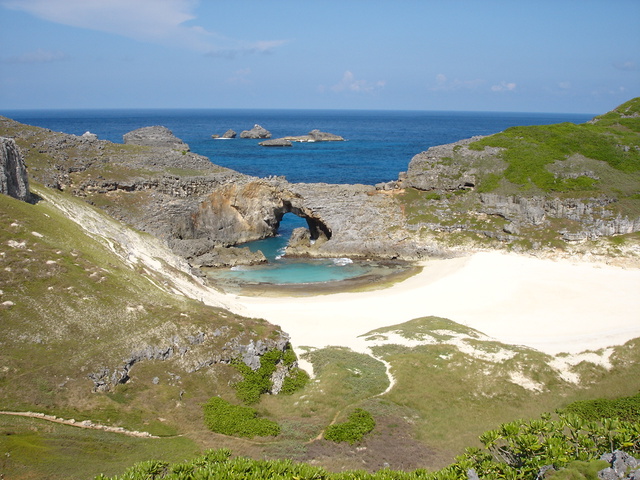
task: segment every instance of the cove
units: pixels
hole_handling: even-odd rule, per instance
[[[316,259],[287,258],[284,253],[292,232],[296,228],[302,227],[307,228],[307,221],[291,213],[287,213],[283,217],[279,227],[277,236],[240,245],[255,251],[261,250],[269,262],[267,264],[251,266],[239,266],[228,269],[207,270],[207,277],[214,281],[221,282],[226,285],[240,285],[244,284],[253,285],[267,284],[274,285],[295,285],[314,284],[343,281],[371,275],[382,276],[399,271],[399,266],[369,261],[361,261],[344,258]]]

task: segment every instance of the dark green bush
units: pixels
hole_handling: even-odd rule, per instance
[[[634,396],[626,397],[622,397],[615,399],[599,399],[580,401],[574,402],[568,405],[562,412],[577,415],[583,419],[589,421],[598,421],[604,418],[616,418],[627,421],[640,423],[640,392]]]
[[[348,421],[343,423],[335,424],[328,427],[325,432],[324,437],[335,442],[348,442],[352,444],[361,440],[367,434],[373,430],[375,426],[375,421],[370,413],[363,409],[357,408],[348,417]]]
[[[277,436],[280,432],[280,426],[276,423],[267,419],[257,418],[257,413],[254,408],[243,406],[233,405],[219,397],[212,397],[204,406],[204,421],[206,426],[213,432],[231,436],[251,437],[258,436]]]
[[[292,394],[296,391],[302,388],[307,384],[309,380],[309,376],[306,371],[299,368],[297,368],[291,371],[290,375],[285,378],[283,383],[282,388],[280,393],[288,395]]]

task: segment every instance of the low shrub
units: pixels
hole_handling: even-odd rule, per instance
[[[206,426],[213,432],[231,436],[238,436],[251,438],[255,436],[277,436],[280,432],[280,426],[275,422],[262,418],[258,418],[256,410],[250,407],[244,406],[233,405],[219,397],[212,397],[204,406],[204,421]]]
[[[561,412],[576,415],[587,421],[598,421],[604,418],[616,418],[627,421],[640,423],[640,392],[634,396],[626,397],[622,397],[615,399],[598,399],[573,402],[569,405]]]
[[[327,428],[324,435],[326,439],[336,442],[348,442],[352,444],[361,440],[364,436],[372,431],[375,426],[375,421],[371,414],[365,410],[358,408],[353,411],[348,417],[348,421],[341,423],[332,425]]]

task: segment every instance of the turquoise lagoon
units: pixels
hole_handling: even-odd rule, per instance
[[[289,213],[283,217],[277,236],[241,245],[249,248],[253,251],[262,251],[269,263],[253,266],[239,266],[228,269],[207,270],[207,275],[213,282],[220,281],[225,284],[269,284],[273,285],[316,284],[340,281],[357,278],[373,274],[382,276],[399,271],[403,266],[393,264],[368,261],[360,261],[347,258],[314,259],[288,258],[284,254],[292,230],[299,227],[306,227],[306,220]]]

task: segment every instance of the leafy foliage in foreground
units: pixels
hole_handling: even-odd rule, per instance
[[[467,448],[464,454],[456,458],[455,463],[437,472],[418,470],[411,472],[400,472],[383,470],[373,473],[358,471],[331,473],[322,468],[286,460],[253,460],[243,457],[231,458],[228,450],[212,450],[190,462],[173,465],[163,462],[154,461],[137,464],[122,475],[112,480],[138,480],[155,478],[171,480],[184,479],[253,479],[344,480],[348,479],[373,480],[405,479],[444,480],[456,480],[466,477],[472,468],[480,478],[487,480],[507,479],[528,480],[536,479],[542,467],[552,466],[556,471],[568,467],[583,477],[555,477],[560,478],[587,478],[596,469],[605,464],[595,463],[602,453],[619,449],[636,456],[640,453],[640,424],[636,422],[626,422],[613,419],[604,419],[600,422],[587,422],[575,415],[566,415],[553,422],[548,415],[538,420],[509,422],[496,429],[484,433],[480,438],[486,449]],[[103,475],[97,480],[108,480]]]
[[[374,419],[370,413],[363,409],[357,408],[348,417],[348,421],[341,423],[332,425],[327,428],[324,435],[326,439],[336,442],[348,442],[352,444],[361,440],[364,436],[372,431],[376,424]]]
[[[640,393],[633,396],[614,399],[600,399],[580,401],[574,402],[567,406],[562,412],[577,415],[587,421],[596,421],[603,418],[617,418],[626,421],[640,423]]]
[[[280,432],[280,426],[276,423],[267,419],[257,417],[257,412],[251,407],[233,405],[219,397],[212,397],[204,406],[204,420],[207,427],[214,432],[232,436],[250,437],[259,436],[277,436]]]

